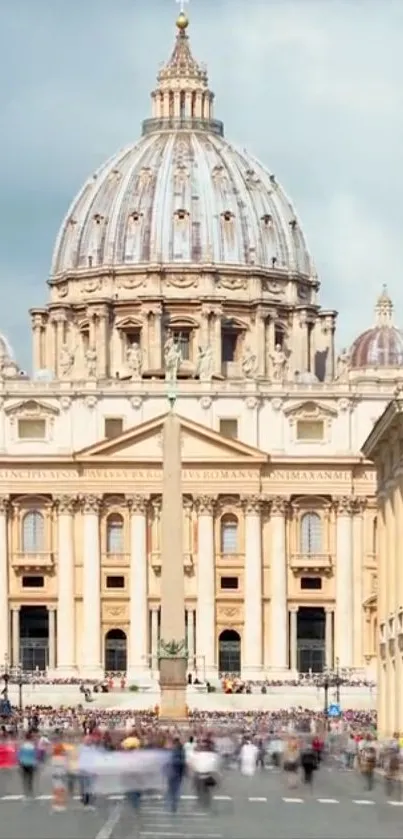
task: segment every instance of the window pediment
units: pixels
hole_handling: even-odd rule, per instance
[[[13,417],[18,416],[26,418],[37,418],[49,416],[53,417],[59,414],[59,409],[41,401],[35,400],[22,400],[10,406],[6,406],[4,410],[7,415]]]
[[[198,327],[197,321],[190,317],[186,316],[175,316],[169,319],[169,328],[173,330],[177,330],[182,328],[187,329],[192,329]]]
[[[142,323],[140,319],[131,316],[129,317],[119,319],[116,323],[116,328],[120,330],[126,330],[133,329],[138,330],[142,328]]]
[[[296,404],[284,409],[284,414],[293,420],[299,419],[314,420],[329,420],[337,416],[338,414],[337,410],[321,402],[311,400],[307,400]]]

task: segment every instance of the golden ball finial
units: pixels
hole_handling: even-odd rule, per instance
[[[189,20],[187,16],[184,11],[181,11],[176,21],[176,25],[177,27],[180,31],[184,31],[188,28],[189,24]]]

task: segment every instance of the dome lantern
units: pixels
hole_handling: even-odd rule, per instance
[[[214,95],[209,88],[207,69],[197,62],[192,54],[188,33],[189,19],[184,10],[183,2],[181,2],[181,10],[176,21],[177,33],[174,48],[170,58],[158,73],[157,84],[151,95],[152,101],[152,118],[143,121],[143,136],[156,131],[171,130],[203,130],[223,136],[224,130],[222,122],[215,120],[213,112]]]
[[[385,326],[392,326],[393,314],[393,309],[394,309],[392,301],[388,293],[386,284],[384,284],[382,288],[382,292],[378,298],[375,308],[376,321],[376,325],[380,327]]]

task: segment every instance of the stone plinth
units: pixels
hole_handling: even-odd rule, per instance
[[[160,717],[175,720],[187,718],[187,703],[186,699],[187,689],[187,658],[181,657],[168,657],[159,659],[161,696],[160,705]]]

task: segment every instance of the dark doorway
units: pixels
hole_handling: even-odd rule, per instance
[[[234,630],[224,630],[219,637],[219,673],[231,673],[240,675],[241,671],[241,640],[239,634]]]
[[[22,606],[19,613],[20,623],[20,660],[23,670],[28,671],[46,671],[49,661],[49,630],[48,609],[44,606]]]
[[[311,671],[315,673],[319,673],[323,671],[325,667],[325,611],[322,607],[315,608],[301,607],[298,612],[297,621],[297,643],[298,669],[300,673],[307,673]]]
[[[126,672],[127,668],[127,638],[125,632],[120,629],[110,629],[105,636],[105,671],[117,673]]]

